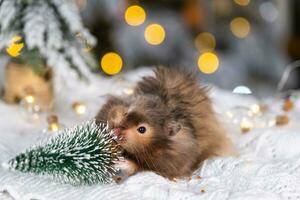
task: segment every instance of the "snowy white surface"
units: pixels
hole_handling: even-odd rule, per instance
[[[223,200],[232,199],[236,200],[255,199],[273,200],[280,199],[300,199],[300,136],[299,127],[300,113],[299,109],[300,103],[297,102],[296,108],[291,114],[291,122],[288,126],[282,127],[256,129],[246,134],[241,134],[236,126],[228,126],[228,130],[241,154],[237,157],[219,158],[206,161],[203,167],[197,171],[191,180],[170,181],[151,172],[144,172],[131,177],[125,182],[119,185],[114,184],[77,187],[56,183],[44,177],[16,172],[9,172],[0,169],[0,199],[31,200],[29,199],[48,200],[53,199],[57,200],[128,199],[206,199]],[[94,116],[104,100],[103,95],[108,92],[121,93],[142,75],[150,72],[142,70],[126,75],[127,81],[123,81],[121,76],[117,80],[95,79],[91,85],[80,85],[76,82],[65,84],[65,81],[61,81],[57,91],[57,103],[54,113],[58,114],[61,123],[67,126],[71,126]],[[0,158],[0,162],[7,160],[47,135],[41,133],[46,126],[46,114],[42,115],[40,121],[33,123],[28,123],[22,114],[22,109],[18,106],[13,106],[0,102]],[[211,94],[215,104],[216,110],[223,119],[224,112],[234,105],[252,105],[256,100],[250,97],[241,97],[235,96],[228,92],[213,89]],[[85,101],[88,107],[88,114],[84,116],[76,116],[71,109],[71,103],[75,101]],[[201,175],[202,179],[196,179],[197,175]],[[276,106],[276,102],[271,106]]]

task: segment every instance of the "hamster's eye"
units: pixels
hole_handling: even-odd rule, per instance
[[[139,133],[144,134],[146,132],[146,128],[143,126],[142,126],[137,129]]]

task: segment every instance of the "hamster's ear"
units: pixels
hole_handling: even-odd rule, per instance
[[[169,122],[167,126],[167,134],[170,136],[175,136],[181,129],[182,128],[180,124],[176,122]]]

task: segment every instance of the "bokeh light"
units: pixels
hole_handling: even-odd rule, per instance
[[[86,109],[87,109],[85,104],[81,102],[75,102],[72,104],[72,108],[75,113],[79,115],[82,115],[86,113]]]
[[[279,14],[278,10],[273,3],[269,2],[265,2],[261,4],[259,8],[260,13],[263,19],[269,22],[274,22],[277,18]]]
[[[250,2],[250,0],[234,0],[235,3],[241,6],[247,6]]]
[[[150,44],[153,45],[158,45],[160,44],[164,41],[165,37],[165,31],[163,27],[159,24],[151,24],[147,26],[144,33],[145,40]]]
[[[32,95],[26,95],[24,98],[25,102],[29,104],[33,104],[35,101],[35,97]]]
[[[126,11],[125,12],[125,20],[127,23],[128,24],[132,26],[138,26],[145,22],[146,16],[146,14],[143,8],[139,6],[135,5],[133,6],[128,7]]]
[[[242,17],[237,17],[232,20],[230,24],[230,28],[232,32],[235,36],[239,38],[243,38],[247,37],[250,32],[251,26],[250,28],[250,24],[248,20]]]
[[[240,124],[240,128],[241,132],[246,133],[250,131],[254,128],[254,123],[247,118],[243,118]]]
[[[201,54],[198,59],[198,66],[201,72],[205,73],[206,74],[211,74],[215,72],[218,69],[219,65],[219,60],[216,54],[211,52],[208,52]]]
[[[195,45],[198,50],[202,52],[209,51],[213,51],[215,49],[216,43],[215,37],[210,33],[206,32],[205,32],[198,34],[198,35],[195,40]]]
[[[113,75],[119,73],[122,68],[123,63],[122,58],[118,54],[113,52],[109,52],[104,55],[101,60],[101,65],[102,69],[105,73],[109,75]]]
[[[240,85],[242,86],[238,86],[233,89],[233,93],[238,94],[250,94],[253,92],[246,86]]]

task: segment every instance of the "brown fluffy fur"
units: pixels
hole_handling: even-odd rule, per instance
[[[155,70],[155,77],[148,76],[144,78],[136,85],[133,97],[123,98],[111,96],[105,105],[101,109],[96,118],[99,121],[108,121],[113,128],[120,128],[122,137],[120,143],[124,150],[124,157],[136,166],[132,174],[139,170],[150,170],[169,178],[188,176],[206,159],[216,156],[230,155],[234,152],[231,141],[226,137],[224,131],[218,121],[212,108],[211,101],[208,97],[206,88],[199,86],[196,78],[189,73],[182,71],[160,67]],[[146,134],[140,134],[136,129],[142,125],[147,128]]]

